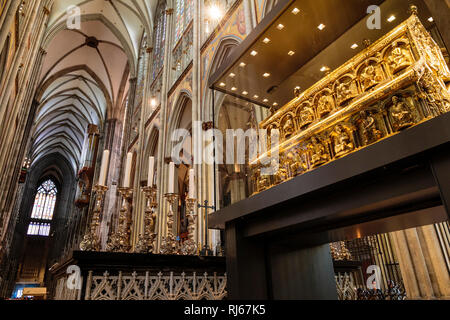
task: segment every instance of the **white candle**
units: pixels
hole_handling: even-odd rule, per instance
[[[124,186],[125,188],[129,188],[130,186],[131,175],[131,171],[133,155],[132,153],[129,153],[128,152],[127,157],[124,181]]]
[[[153,186],[154,172],[154,166],[155,158],[152,156],[150,156],[149,159],[148,179],[147,187],[151,187]]]
[[[189,172],[189,197],[190,199],[194,199],[195,197],[195,191],[194,193],[195,187],[194,188],[195,183],[194,183],[195,178],[195,174],[194,169],[190,169]]]
[[[100,174],[98,182],[99,185],[104,186],[106,185],[106,177],[108,169],[110,152],[108,151],[110,150],[104,150],[103,155],[101,166]]]
[[[174,182],[175,170],[175,166],[174,162],[170,162],[169,167],[169,176],[168,193],[174,193]]]

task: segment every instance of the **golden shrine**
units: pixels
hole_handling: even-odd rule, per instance
[[[261,168],[275,165],[264,162],[273,149],[251,161],[253,190],[257,193],[347,155],[360,149],[396,134],[406,129],[450,111],[450,96],[449,92],[450,72],[440,49],[417,17],[417,8],[412,7],[412,16],[393,30],[303,92],[295,92],[296,97],[261,123],[259,128],[267,130],[267,137],[275,128],[279,133],[279,165],[277,162],[273,175],[261,175]]]

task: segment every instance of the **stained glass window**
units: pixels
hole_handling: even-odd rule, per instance
[[[153,61],[153,66],[152,79],[154,80],[157,76],[162,68],[164,62],[164,58],[165,48],[164,48],[166,37],[166,21],[165,6],[164,2],[160,2],[157,13],[157,21],[154,40]]]
[[[31,221],[28,228],[27,235],[33,235],[48,236],[50,231],[50,224],[51,223],[47,222],[52,220],[56,202],[57,194],[58,190],[55,184],[52,180],[47,180],[41,184],[37,190],[35,198],[31,215]]]
[[[174,43],[176,44],[180,39],[190,23],[193,17],[193,0],[176,0],[176,15],[175,32]]]

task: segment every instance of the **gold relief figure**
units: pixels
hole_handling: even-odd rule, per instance
[[[354,150],[354,145],[350,136],[347,131],[342,125],[338,124],[335,128],[333,133],[334,137],[334,149],[336,157],[337,158],[341,157],[345,155]]]
[[[298,149],[295,149],[290,151],[287,155],[287,164],[289,165],[290,173],[291,171],[291,176],[295,176],[299,174],[300,172],[305,171],[307,170],[307,166],[305,162],[304,162]]]
[[[363,90],[364,91],[365,91],[382,82],[383,78],[378,67],[367,63],[366,67],[363,70],[360,76],[361,85]]]
[[[408,51],[404,48],[400,46],[396,43],[395,42],[392,46],[393,48],[387,60],[388,63],[391,69],[393,74],[397,73],[397,72],[402,70],[410,65],[411,65],[411,57]]]
[[[300,121],[300,127],[303,128],[310,124],[314,121],[314,111],[309,105],[305,104],[303,108],[301,110],[299,115]]]
[[[421,82],[421,86],[424,93],[420,95],[423,99],[427,101],[430,108],[433,116],[436,116],[442,113],[446,113],[446,112],[450,111],[450,102],[448,98],[448,94],[433,78],[430,73],[426,73],[423,77]]]
[[[323,144],[317,137],[313,136],[311,139],[311,141],[308,145],[308,149],[310,153],[311,159],[311,167],[313,168],[323,164],[329,161],[330,159],[329,155],[326,148]]]
[[[294,133],[295,129],[293,121],[291,116],[288,116],[286,121],[285,122],[283,126],[283,130],[284,138],[286,139],[288,138]]]
[[[275,184],[279,184],[288,179],[289,176],[287,171],[274,157],[271,161],[272,172],[274,175],[275,180]]]
[[[400,130],[408,127],[414,124],[413,116],[408,105],[396,96],[392,97],[392,106],[390,109],[390,114],[392,118],[393,124],[395,130]]]
[[[364,140],[364,144],[367,145],[374,142],[378,140],[382,137],[382,132],[377,128],[377,124],[374,118],[369,113],[365,111],[361,111],[360,113],[361,123],[361,127],[362,135]]]
[[[261,175],[261,169],[258,169],[257,174],[258,177],[257,182],[257,188],[258,192],[261,192],[265,190],[270,186],[269,182],[268,177],[267,175]]]
[[[322,95],[318,101],[318,105],[317,110],[319,117],[323,117],[323,116],[328,114],[332,111],[333,107],[331,102],[330,101],[330,97],[325,95]]]
[[[339,105],[349,100],[355,96],[355,95],[351,87],[352,85],[352,81],[343,81],[338,84],[336,88],[336,93],[337,101]]]

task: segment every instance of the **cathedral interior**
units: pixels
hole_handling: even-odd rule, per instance
[[[450,299],[450,0],[0,0],[0,299],[91,300],[446,300]]]

